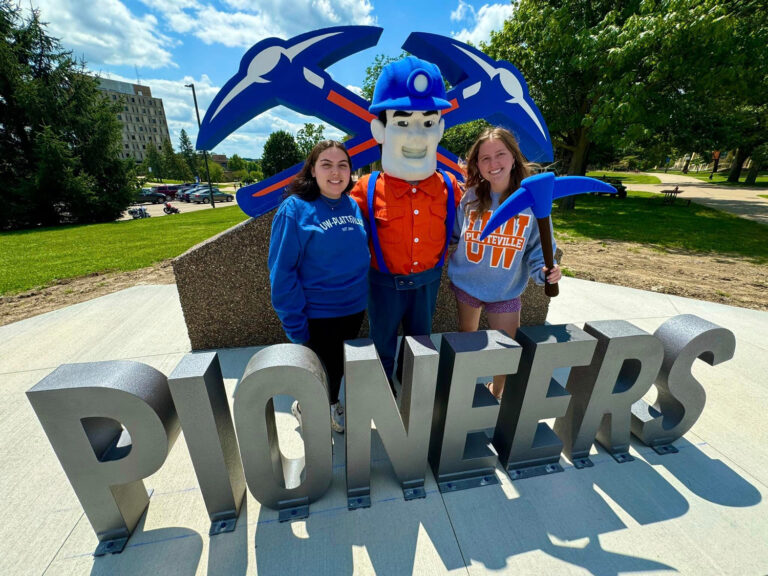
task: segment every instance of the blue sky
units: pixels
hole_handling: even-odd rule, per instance
[[[197,128],[191,93],[184,85],[194,81],[202,116],[219,89],[237,71],[241,57],[252,45],[267,37],[289,38],[314,29],[343,25],[376,25],[385,29],[378,45],[349,57],[328,68],[335,80],[355,90],[363,84],[366,68],[378,53],[396,56],[410,31],[422,31],[446,35],[476,44],[489,39],[491,30],[499,29],[512,12],[512,4],[457,0],[440,1],[434,0],[403,1],[385,0],[33,0],[50,32],[77,56],[85,59],[89,70],[117,80],[136,82],[138,72],[140,83],[151,86],[153,96],[163,98],[173,145],[177,149],[179,133],[183,127],[195,141]],[[266,139],[272,131],[282,129],[294,133],[306,122],[319,122],[283,108],[276,108],[249,122],[217,146],[215,152],[246,157],[260,157]],[[339,138],[342,133],[328,126],[326,135]]]

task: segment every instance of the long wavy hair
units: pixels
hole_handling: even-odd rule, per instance
[[[471,210],[476,210],[480,217],[491,207],[491,190],[490,183],[481,176],[478,165],[478,158],[481,145],[487,141],[496,139],[501,140],[514,158],[514,166],[511,172],[509,186],[501,195],[500,202],[502,202],[518,189],[522,180],[530,175],[530,167],[522,153],[514,136],[511,132],[501,127],[489,127],[484,130],[473,144],[468,155],[466,168],[467,172],[466,188],[475,188],[476,200],[467,203],[467,213]]]
[[[350,166],[350,180],[343,193],[348,193],[353,185],[351,177],[352,163],[348,152],[344,145],[340,142],[332,140],[323,140],[316,144],[305,161],[304,165],[289,186],[286,196],[295,195],[307,201],[315,201],[320,195],[320,189],[315,178],[312,174],[312,169],[318,160],[321,153],[330,148],[337,148],[343,151],[346,156]]]

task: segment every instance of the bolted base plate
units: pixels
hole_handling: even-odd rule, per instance
[[[368,508],[371,506],[371,502],[370,495],[360,495],[358,496],[348,497],[348,510],[354,510],[362,508]]]
[[[111,540],[100,541],[93,555],[97,557],[103,556],[107,554],[118,554],[123,551],[127,543],[129,537],[124,537]]]
[[[441,493],[452,492],[479,487],[499,484],[499,480],[495,474],[492,473],[483,475],[452,480],[447,480],[442,482],[438,481],[438,486]]]
[[[579,469],[594,467],[594,464],[589,457],[585,457],[581,458],[574,458],[572,461],[574,468]]]
[[[279,522],[283,522],[295,520],[304,519],[309,516],[309,505],[301,505],[296,507],[286,508],[279,510],[279,516],[278,518]]]
[[[211,523],[209,534],[211,536],[234,531],[236,527],[237,519],[236,517],[222,520],[218,520]]]
[[[565,471],[559,463],[551,463],[549,464],[539,465],[523,468],[511,469],[507,469],[507,472],[511,480],[518,480],[528,478],[556,473]]]
[[[407,501],[415,499],[421,499],[426,498],[426,494],[425,490],[423,486],[408,488],[404,488],[403,491],[404,499]]]
[[[660,455],[672,454],[673,453],[678,453],[678,449],[671,444],[666,444],[668,445],[663,445],[651,446],[656,453]]]
[[[617,463],[624,463],[631,462],[636,459],[627,452],[615,452],[617,453],[611,453],[611,455]]]

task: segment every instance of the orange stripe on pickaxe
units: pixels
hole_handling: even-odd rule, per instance
[[[272,185],[256,193],[252,194],[253,197],[260,197],[268,194],[273,191],[286,186],[294,179],[294,176],[289,176],[283,180]]]
[[[442,109],[442,114],[443,116],[459,108],[458,101],[458,100],[454,98],[454,99],[450,101],[451,105],[451,108],[443,110]]]
[[[327,100],[360,118],[368,122],[369,122],[375,118],[375,116],[360,106],[334,91],[332,89],[327,96]]]
[[[440,153],[437,153],[437,160],[455,171],[466,176],[465,170],[459,165]]]
[[[354,156],[371,148],[377,144],[375,139],[372,138],[348,150],[349,156]]]

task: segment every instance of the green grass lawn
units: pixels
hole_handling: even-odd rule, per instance
[[[134,270],[179,255],[196,244],[246,219],[246,215],[236,206],[232,206],[163,217],[92,225],[0,233],[0,295],[7,295],[51,284],[61,279],[83,276],[97,272]],[[739,256],[759,264],[768,264],[768,227],[693,203],[689,206],[679,202],[671,206],[663,205],[661,195],[631,191],[626,199],[585,195],[576,197],[576,209],[563,216],[556,207],[552,214],[556,234],[559,239],[615,240],[640,243],[661,249],[674,249]]]
[[[711,181],[709,178],[710,173],[702,170],[701,172],[689,171],[688,174],[683,174],[682,171],[675,171],[669,170],[669,174],[690,176],[704,182],[710,183],[723,186],[738,187],[746,186],[749,187],[761,187],[768,188],[768,172],[759,172],[755,184],[747,186],[744,182],[746,178],[747,170],[743,170],[740,179],[739,183],[732,183],[727,181],[728,173],[724,172],[720,172],[714,175]],[[664,172],[662,171],[654,171],[657,172]]]
[[[137,269],[177,256],[196,244],[246,219],[246,215],[236,206],[232,206],[162,217],[100,224],[0,233],[0,295],[11,294],[51,284],[60,279],[75,277],[106,271],[123,271]]]
[[[746,258],[758,264],[768,264],[768,229],[765,225],[692,203],[688,207],[682,202],[664,206],[662,196],[656,194],[630,191],[627,198],[621,199],[605,196],[582,195],[577,197],[575,210],[564,215],[555,206],[552,213],[554,229],[558,237],[566,236],[570,239],[613,240],[641,243],[663,249],[681,249],[694,252],[724,254]]]
[[[592,171],[586,173],[586,176],[597,178],[607,177],[619,179],[624,185],[637,184],[660,184],[661,182],[658,177],[636,173],[615,172],[607,171]]]

